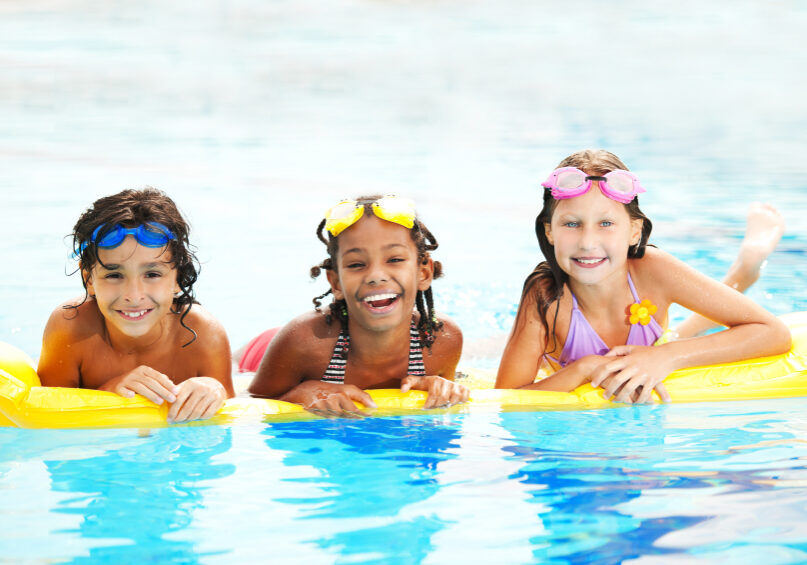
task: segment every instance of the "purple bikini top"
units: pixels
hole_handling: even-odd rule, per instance
[[[605,355],[610,349],[591,326],[579,308],[574,294],[572,294],[573,305],[569,327],[565,344],[558,360],[545,353],[546,357],[563,367],[587,355]],[[652,316],[648,325],[632,324],[627,340],[626,345],[653,345],[663,333],[663,329]],[[636,303],[640,301],[636,290],[629,273],[627,279],[633,298]]]

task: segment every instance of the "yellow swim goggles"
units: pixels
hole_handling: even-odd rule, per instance
[[[398,224],[408,229],[412,229],[416,215],[414,201],[393,195],[388,195],[372,202],[372,209],[375,215],[384,220]],[[356,223],[364,214],[366,201],[358,201],[351,199],[347,199],[340,202],[326,212],[325,217],[326,221],[325,228],[334,238],[346,229]]]

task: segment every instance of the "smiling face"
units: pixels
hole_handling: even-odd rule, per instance
[[[174,294],[179,291],[176,269],[172,265],[170,252],[163,248],[151,248],[142,246],[130,235],[117,247],[109,249],[98,248],[99,261],[93,266],[87,281],[87,291],[93,295],[111,333],[118,332],[129,338],[155,338],[162,334],[161,323],[170,312],[173,304]]]
[[[591,190],[580,196],[558,201],[552,215],[551,223],[545,225],[546,234],[550,244],[554,246],[556,260],[561,268],[572,279],[582,284],[596,284],[616,272],[622,272],[627,260],[629,247],[639,242],[641,235],[642,221],[631,219],[624,204],[615,201],[603,195],[599,188],[599,181],[594,181]]]
[[[424,266],[418,259],[417,250],[409,229],[394,223],[382,220],[370,214],[366,216],[340,234],[336,270],[326,272],[335,298],[346,301],[350,320],[371,331],[386,331],[404,324],[408,327],[412,316],[417,290],[424,291],[430,287],[433,275],[433,264],[429,259]]]

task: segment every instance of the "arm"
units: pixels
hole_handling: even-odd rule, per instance
[[[671,372],[682,368],[741,360],[787,352],[791,345],[791,337],[788,329],[780,320],[740,293],[698,272],[670,255],[656,249],[648,249],[648,254],[636,263],[637,270],[642,269],[642,288],[658,288],[671,303],[677,303],[729,329],[722,332],[668,343],[658,347],[623,346],[615,348],[608,355],[616,358],[599,368],[592,379],[592,385],[598,386],[607,378],[612,377],[606,388],[606,396],[618,391],[617,400],[626,401],[640,385],[643,391],[638,398],[640,402],[649,400],[651,391],[657,385]]]
[[[504,350],[498,371],[495,387],[510,389],[531,388],[540,368],[545,348],[546,338],[546,333],[537,308],[537,298],[535,289],[531,288],[523,294],[512,330]]]
[[[320,313],[302,315],[290,322],[279,331],[269,344],[257,372],[248,388],[249,393],[254,396],[277,399],[298,404],[307,410],[320,415],[331,416],[359,415],[360,411],[354,402],[359,402],[370,409],[376,407],[370,396],[356,386],[321,382],[311,367],[318,367],[317,358],[323,356],[317,354],[324,342],[331,342],[327,338],[331,328],[325,324]],[[322,362],[323,370],[327,359]],[[330,351],[323,353],[328,356]]]
[[[60,305],[51,315],[46,325],[43,336],[42,348],[38,364],[37,372],[43,386],[78,388],[81,382],[77,352],[77,340],[73,334],[73,326],[76,318],[80,313],[76,310],[74,319],[69,319],[67,311]]]
[[[167,418],[169,422],[179,422],[212,417],[221,407],[226,399],[234,396],[231,372],[232,364],[230,345],[224,327],[212,316],[198,305],[192,311],[193,317],[186,323],[197,330],[197,339],[187,346],[187,351],[180,350],[178,354],[188,359],[187,363],[194,367],[196,375],[185,380],[175,387],[176,398],[168,412]]]
[[[429,392],[423,408],[445,407],[467,401],[470,391],[463,385],[453,382],[462,351],[463,337],[459,327],[452,319],[445,317],[441,317],[443,326],[434,343],[431,350],[424,350],[424,364],[428,361],[427,376],[406,376],[401,381],[401,393],[411,390],[421,390]]]

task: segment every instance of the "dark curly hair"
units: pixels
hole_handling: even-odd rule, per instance
[[[427,290],[417,292],[415,302],[416,307],[420,315],[417,328],[422,346],[430,349],[436,338],[436,332],[443,327],[443,323],[437,319],[434,309],[432,290],[430,286]],[[427,264],[431,257],[430,253],[438,248],[438,241],[417,216],[409,233],[416,247],[418,259],[422,264]],[[336,270],[339,239],[324,230],[326,220],[322,219],[316,231],[318,239],[326,245],[329,257],[310,269],[311,278],[317,278],[323,270],[332,271]],[[345,300],[334,299],[329,306],[329,311],[324,313],[328,325],[335,319],[339,320],[343,330],[347,332],[348,314]],[[364,207],[364,215],[373,215],[372,204],[381,198],[381,195],[358,196],[355,200]],[[333,292],[329,290],[313,299],[316,310],[320,312],[321,300]],[[441,277],[443,273],[440,261],[434,261],[433,279]]]
[[[557,262],[553,245],[549,243],[544,226],[550,223],[558,201],[554,199],[549,189],[544,189],[543,206],[535,221],[535,232],[542,252],[546,260],[538,264],[525,281],[522,293],[522,302],[528,293],[534,293],[539,314],[545,329],[547,346],[550,334],[547,318],[547,314],[552,303],[560,299],[563,294],[564,285],[568,282],[569,276],[560,267]],[[563,159],[555,168],[568,167],[575,167],[591,175],[601,176],[618,169],[628,170],[622,161],[614,154],[602,149],[579,151]],[[624,205],[631,219],[643,221],[640,242],[628,248],[628,258],[640,258],[644,255],[652,229],[652,223],[639,208],[638,196],[629,203]],[[558,313],[556,309],[551,333],[553,334]]]
[[[103,265],[98,256],[98,245],[91,237],[95,229],[102,226],[95,239],[100,240],[117,225],[127,228],[134,228],[149,222],[160,223],[173,232],[176,237],[168,242],[166,249],[171,252],[171,264],[176,270],[180,294],[174,298],[173,313],[180,314],[180,324],[193,335],[185,347],[197,339],[197,333],[185,323],[185,318],[196,301],[193,286],[198,277],[200,266],[193,247],[189,242],[189,225],[171,198],[161,191],[151,187],[138,190],[128,189],[113,195],[98,199],[80,217],[73,228],[72,241],[74,256],[78,258],[85,295],[79,305],[69,305],[64,308],[77,308],[88,299],[87,283],[89,275],[97,263]]]

